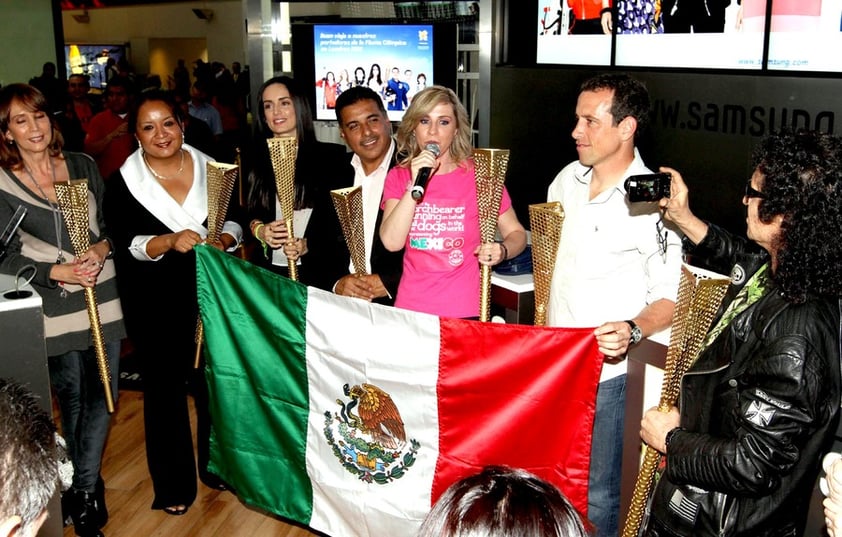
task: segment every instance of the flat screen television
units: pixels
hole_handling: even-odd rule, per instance
[[[109,58],[115,59],[115,63],[122,58],[128,59],[128,46],[124,44],[65,44],[65,61],[67,74],[84,74],[88,75],[91,88],[98,89],[104,89],[106,85],[106,64]]]
[[[317,120],[335,120],[335,99],[343,90],[354,85],[368,85],[382,97],[390,121],[400,121],[414,94],[424,87],[437,84],[455,88],[456,72],[456,26],[452,24],[415,23],[411,24],[362,21],[345,21],[334,23],[292,23],[293,72],[296,79],[312,81],[311,105]]]
[[[594,35],[577,35],[573,30],[578,24],[569,0],[534,0],[532,7],[516,8],[537,10],[537,32],[535,64],[612,66],[631,67],[726,69],[731,70],[841,73],[842,69],[842,56],[836,52],[842,49],[842,0],[730,0],[715,28],[703,26],[692,17],[682,18],[681,7],[696,5],[692,2],[662,2],[658,5],[667,11],[660,12],[654,0],[614,0],[614,34],[601,32],[596,21],[590,21]],[[515,63],[528,64],[529,60],[519,56]],[[764,46],[768,40],[768,55],[764,62]],[[528,25],[534,27],[536,20],[534,14]],[[516,27],[527,28],[519,18]]]
[[[842,57],[839,53],[842,48],[842,0],[772,0],[771,11],[768,69],[784,71],[825,71],[838,72],[842,71]],[[743,0],[746,19],[765,8],[765,1],[753,0]]]
[[[536,54],[536,63],[541,64],[588,65],[599,66],[607,66],[611,64],[612,39],[611,34],[571,34],[572,29],[576,24],[573,10],[569,9],[566,0],[539,0],[538,5],[538,20]]]

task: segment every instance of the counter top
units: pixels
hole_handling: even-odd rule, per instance
[[[529,273],[514,275],[502,275],[492,271],[491,281],[492,285],[496,285],[503,288],[517,293],[521,293],[534,291],[533,274]]]
[[[4,274],[0,274],[0,312],[11,311],[24,308],[33,307],[40,307],[42,303],[41,297],[33,289],[29,284],[21,285],[20,290],[24,291],[28,291],[32,293],[29,297],[23,298],[7,298],[6,294],[15,291],[15,280],[14,276]],[[24,279],[19,279],[20,283],[23,284]]]

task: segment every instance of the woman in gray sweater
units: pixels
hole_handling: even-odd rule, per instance
[[[98,536],[107,519],[104,497],[104,485],[100,476],[101,459],[110,421],[96,363],[84,290],[93,286],[96,290],[105,344],[112,374],[112,392],[116,398],[120,343],[125,334],[115,278],[111,241],[107,237],[101,208],[104,183],[93,160],[82,153],[62,152],[62,137],[53,122],[44,96],[34,87],[23,84],[12,84],[0,89],[0,129],[3,139],[0,149],[0,221],[6,223],[19,205],[29,210],[0,264],[0,271],[13,275],[29,264],[36,270],[32,284],[42,298],[50,379],[60,407],[62,431],[74,469],[73,483],[63,502],[72,517],[77,534],[83,537]],[[90,248],[76,256],[56,196],[55,183],[80,178],[88,179],[89,224]]]

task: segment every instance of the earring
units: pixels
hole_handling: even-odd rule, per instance
[[[8,138],[7,141],[7,145],[12,146],[14,146],[15,142],[14,141],[12,138]]]

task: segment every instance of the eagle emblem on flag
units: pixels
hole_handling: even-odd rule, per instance
[[[404,424],[397,407],[389,394],[375,385],[363,383],[355,386],[343,385],[343,393],[349,400],[336,399],[339,411],[325,411],[324,435],[334,454],[346,469],[363,481],[384,484],[400,478],[415,462],[420,443],[413,439],[407,440]]]

